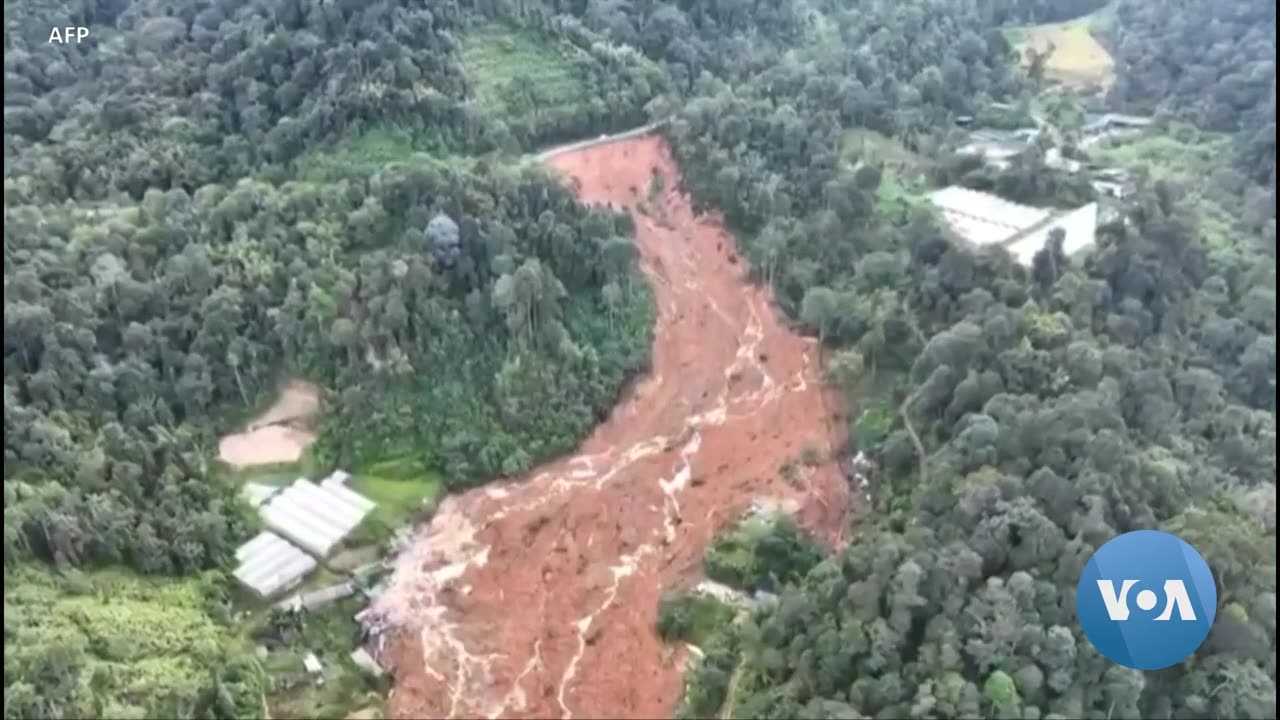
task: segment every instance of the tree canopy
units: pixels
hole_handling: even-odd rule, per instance
[[[989,98],[1016,105],[1027,89],[998,59],[1009,53],[965,3],[860,4],[857,13],[833,13],[841,50],[813,45],[778,51],[778,61],[724,83],[707,78],[704,93],[681,112],[671,129],[694,197],[721,206],[745,237],[749,256],[786,308],[835,352],[828,374],[847,389],[856,411],[851,434],[879,465],[868,508],[842,548],[740,623],[721,623],[694,670],[680,716],[789,717],[1275,717],[1274,215],[1244,217],[1242,195],[1274,194],[1274,172],[1256,171],[1275,156],[1215,158],[1221,172],[1245,174],[1233,204],[1238,220],[1222,233],[1207,231],[1191,186],[1146,177],[1117,220],[1101,226],[1095,251],[1069,259],[1052,236],[1029,269],[999,250],[977,253],[950,244],[928,212],[891,213],[858,168],[876,160],[840,161],[831,150],[840,127],[862,122],[922,149],[946,133],[945,119]],[[1092,551],[1119,532],[1166,528],[1199,547],[1220,580],[1219,623],[1192,660],[1159,673],[1137,673],[1112,664],[1088,645],[1074,615],[1075,582]],[[1159,35],[1161,27],[1205,27],[1230,36],[1222,17],[1253,25],[1227,56],[1185,36],[1177,53],[1126,47],[1154,67],[1210,65],[1215,79],[1240,73],[1274,93],[1274,6],[1245,2],[1167,6],[1120,2],[1110,32],[1122,41]],[[1235,141],[1257,147],[1266,94],[1194,101],[1200,88],[1155,89],[1136,60],[1120,67],[1115,102],[1159,103],[1185,118],[1235,132]],[[930,68],[930,26],[973,32],[972,52],[947,55],[941,68]],[[1045,174],[1031,166],[1009,189],[1034,195]],[[852,103],[836,88],[855,79],[863,86]],[[876,63],[864,78],[859,62]]]
[[[610,407],[627,377],[646,365],[652,312],[646,286],[637,280],[629,219],[605,209],[586,209],[554,179],[512,153],[565,137],[640,124],[643,104],[666,87],[666,75],[640,53],[613,46],[572,18],[505,7],[176,2],[6,3],[5,194],[5,593],[35,582],[34,563],[51,563],[61,573],[85,571],[92,586],[100,569],[119,566],[159,578],[212,571],[220,579],[257,521],[239,501],[237,480],[212,462],[218,434],[294,374],[325,387],[323,422],[311,461],[322,466],[360,467],[390,457],[409,457],[456,487],[527,470],[534,461],[571,448]],[[6,628],[7,717],[125,714],[251,716],[261,712],[261,677],[250,678],[252,704],[165,699],[180,690],[171,672],[139,685],[124,674],[101,677],[100,703],[58,698],[63,686],[40,680],[49,662],[94,667],[94,647],[48,644],[36,629],[11,633]],[[583,107],[485,106],[480,88],[496,70],[465,59],[460,41],[518,24],[592,103]],[[366,162],[316,162],[322,156],[372,155],[370,140],[390,126],[409,141]],[[86,23],[91,35],[81,45],[46,43],[49,24]],[[226,657],[203,657],[213,672],[240,672],[243,647],[228,640]],[[191,662],[169,655],[146,660],[157,666]]]
[[[718,580],[779,594],[740,622],[704,605],[667,601],[662,633],[702,644],[679,715],[757,717],[1261,718],[1275,716],[1275,5],[1258,0],[1115,1],[1099,12],[1118,75],[1105,107],[1155,113],[1163,133],[1186,121],[1223,139],[1194,182],[1144,174],[1088,255],[1067,257],[1058,235],[1024,268],[1002,250],[976,252],[952,243],[932,212],[905,187],[894,160],[849,136],[882,138],[899,157],[946,157],[960,118],[1033,117],[1041,79],[1021,69],[1003,26],[1067,19],[1103,8],[1096,0],[714,0],[540,0],[424,3],[179,0],[5,0],[5,717],[258,717],[265,681],[226,612],[226,569],[256,522],[212,453],[218,434],[294,374],[327,388],[314,462],[351,467],[408,454],[456,488],[519,472],[574,445],[611,406],[627,378],[645,366],[653,313],[624,214],[586,207],[523,156],[545,145],[662,120],[696,204],[724,211],[758,280],[829,352],[827,374],[851,399],[850,442],[877,464],[862,519],[830,558],[787,522],[738,530],[716,541],[704,569]],[[1074,585],[1091,551],[1118,533],[1146,527],[1175,531],[1203,552],[1219,579],[1221,609],[1212,636],[1188,663],[1145,675],[1110,664],[1085,641],[1074,616]],[[1002,174],[945,163],[933,174],[1029,202],[1082,202],[1091,190],[1032,154]],[[114,592],[146,648],[134,653],[88,606]],[[85,43],[47,43],[50,26],[88,25]]]

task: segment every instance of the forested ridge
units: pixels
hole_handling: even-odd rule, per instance
[[[6,58],[5,293],[5,530],[6,594],[6,717],[260,715],[265,678],[236,669],[251,661],[229,625],[219,631],[225,654],[126,652],[26,609],[34,598],[96,591],[97,574],[73,583],[34,579],[24,568],[34,560],[86,571],[120,564],[152,576],[228,569],[233,550],[256,524],[237,498],[237,485],[211,462],[217,434],[248,408],[273,395],[285,374],[301,375],[330,390],[314,463],[352,467],[404,455],[458,486],[526,470],[534,460],[569,449],[612,404],[625,379],[646,364],[651,317],[647,287],[635,277],[630,223],[616,212],[584,209],[546,172],[509,156],[494,161],[476,157],[637,123],[639,105],[663,86],[644,84],[656,67],[636,52],[613,51],[567,21],[547,57],[593,99],[590,107],[544,108],[531,96],[514,119],[480,111],[456,50],[464,29],[515,23],[497,10],[370,5],[142,3],[7,6]],[[392,126],[413,140],[393,156],[362,164],[337,162],[305,174],[307,156],[350,145]],[[91,34],[84,46],[46,44],[49,23],[88,22]],[[223,588],[218,583],[195,585],[220,623],[228,620]]]
[[[1276,6],[1263,3],[1179,2],[1169,11],[1157,4],[1124,1],[1115,3],[1114,20],[1104,38],[1122,66],[1111,95],[1125,106],[1142,110],[1160,110],[1191,119],[1204,128],[1235,132],[1237,151],[1236,165],[1258,184],[1275,186]]]
[[[1182,1],[1166,7],[1128,0],[1116,3],[1111,32],[1105,37],[1122,65],[1114,92],[1119,99],[1145,109],[1167,107],[1195,118],[1199,124],[1211,129],[1236,129],[1247,123],[1255,114],[1266,110],[1267,99],[1275,94],[1275,39],[1276,7],[1265,3]]]
[[[779,592],[778,602],[698,637],[706,658],[692,668],[681,716],[790,717],[1275,717],[1275,4],[1254,0],[1110,3],[1105,41],[1118,60],[1111,102],[1229,133],[1235,155],[1219,159],[1217,196],[1237,221],[1211,232],[1191,196],[1210,190],[1151,178],[1099,234],[1098,250],[1077,262],[1047,247],[1027,270],[1002,253],[975,254],[951,245],[919,202],[884,202],[899,180],[881,157],[842,144],[849,128],[871,130],[922,156],[943,155],[954,142],[953,121],[999,102],[1020,105],[1036,90],[999,26],[1071,18],[1103,4],[1065,0],[786,0],[369,3],[7,0],[5,69],[5,717],[260,717],[265,680],[232,632],[222,573],[254,522],[211,457],[218,432],[295,373],[329,388],[316,461],[352,465],[409,454],[457,487],[519,472],[577,442],[646,360],[652,313],[623,215],[580,207],[556,181],[519,160],[521,152],[675,115],[667,130],[696,202],[725,211],[760,282],[773,284],[780,306],[828,346],[827,370],[850,397],[852,443],[878,460],[879,474],[846,546],[824,561],[788,527],[755,571],[735,570],[726,580]],[[1218,577],[1221,605],[1213,635],[1189,662],[1155,674],[1109,664],[1082,638],[1074,612],[1074,586],[1089,554],[1114,534],[1143,527],[1174,530],[1202,551]],[[181,619],[145,605],[138,618],[163,617],[222,647],[176,656],[174,636],[133,653],[77,608],[94,596],[147,597],[149,590],[91,574],[118,565],[171,584]],[[47,44],[50,26],[88,24],[86,44]],[[390,127],[399,140],[386,155],[369,151]]]
[[[1028,272],[1000,253],[975,256],[944,241],[927,215],[887,211],[877,200],[886,169],[873,157],[837,160],[829,150],[835,131],[851,120],[896,136],[920,149],[936,147],[947,116],[970,112],[988,98],[1016,101],[1019,83],[991,61],[1009,52],[969,15],[971,53],[954,52],[928,68],[929,24],[963,34],[965,3],[873,3],[835,18],[844,53],[816,47],[779,50],[779,64],[693,99],[671,126],[691,191],[724,210],[745,236],[756,268],[798,318],[833,347],[828,369],[862,413],[850,429],[858,445],[881,463],[871,492],[873,509],[855,528],[847,547],[745,619],[699,639],[706,656],[692,673],[681,716],[788,717],[1275,717],[1275,289],[1274,150],[1274,101],[1242,95],[1251,87],[1274,88],[1274,5],[1245,3],[1133,5],[1166,26],[1222,28],[1210,15],[1253,24],[1233,53],[1209,52],[1185,35],[1177,52],[1144,51],[1147,64],[1166,63],[1174,77],[1209,74],[1239,84],[1240,94],[1167,91],[1121,69],[1120,99],[1234,131],[1240,154],[1218,173],[1229,181],[1237,220],[1225,236],[1204,229],[1191,196],[1206,190],[1150,177],[1127,205],[1123,220],[1101,227],[1097,251],[1074,263],[1047,246]],[[1221,608],[1214,631],[1192,660],[1156,674],[1130,671],[1105,661],[1083,638],[1074,614],[1075,584],[1091,552],[1117,533],[1144,528],[1167,528],[1200,547],[1218,577]],[[1157,32],[1121,3],[1111,31],[1131,47]],[[848,117],[839,84],[865,80],[855,113],[882,106],[885,116]],[[915,22],[910,61],[892,61],[896,24]],[[1242,213],[1242,196],[1269,198],[1266,214]],[[665,623],[695,622],[671,604]],[[723,563],[715,547],[706,560],[709,575]],[[777,559],[760,556],[761,568],[779,568]]]
[[[282,179],[298,156],[349,131],[388,123],[412,132],[423,146],[472,152],[580,136],[642,123],[644,103],[664,88],[665,77],[636,52],[607,45],[568,18],[554,22],[545,8],[525,16],[514,8],[436,4],[271,2],[250,4],[148,0],[137,2],[63,3],[12,3],[14,22],[6,29],[6,177],[24,180],[6,185],[7,198],[94,199],[125,192],[137,200],[147,188],[195,190],[208,183],[261,174]],[[544,112],[536,96],[514,118],[485,113],[476,100],[476,79],[466,76],[457,50],[468,28],[491,22],[517,22],[552,32],[572,53],[570,60],[590,102]],[[48,44],[49,26],[84,23],[92,30],[84,44]]]

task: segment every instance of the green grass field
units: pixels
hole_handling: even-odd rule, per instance
[[[1187,127],[1170,134],[1147,134],[1131,141],[1090,150],[1090,155],[1097,160],[1147,174],[1153,179],[1161,179],[1182,182],[1195,182],[1203,179],[1206,175],[1230,149],[1230,138],[1225,135],[1201,132]]]
[[[482,112],[500,118],[570,112],[588,100],[586,79],[570,60],[568,54],[548,39],[534,32],[492,24],[466,32],[461,39],[461,58],[464,71],[472,84],[474,97]],[[300,179],[319,183],[353,174],[371,175],[389,163],[404,161],[419,151],[438,158],[447,156],[456,161],[463,161],[445,139],[415,133],[392,125],[377,125],[352,132],[328,146],[308,153],[297,161],[296,176]]]
[[[911,208],[923,199],[922,187],[917,179],[905,177],[897,171],[887,170],[882,177],[880,184],[876,189],[877,205],[882,216],[903,221],[908,217]]]
[[[348,484],[351,489],[377,503],[377,507],[347,543],[353,547],[368,542],[380,542],[390,537],[397,528],[431,512],[443,493],[443,482],[436,472],[409,458],[397,458],[378,462],[356,471]]]
[[[531,105],[538,112],[566,106],[575,106],[587,100],[585,78],[565,54],[550,41],[532,32],[513,29],[494,24],[468,32],[462,38],[461,56],[464,70],[474,86],[474,94],[482,109],[503,118],[524,114]]]

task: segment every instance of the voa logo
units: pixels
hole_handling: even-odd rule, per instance
[[[1217,594],[1213,575],[1205,561],[1191,545],[1171,534],[1155,531],[1135,531],[1116,537],[1099,548],[1089,560],[1077,587],[1077,609],[1086,637],[1104,656],[1121,665],[1138,670],[1157,670],[1179,663],[1197,649],[1208,635],[1216,614]]]

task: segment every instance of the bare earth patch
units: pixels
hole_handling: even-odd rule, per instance
[[[1017,31],[1021,38],[1017,48],[1025,60],[1029,49],[1041,54],[1049,53],[1044,66],[1046,76],[1072,88],[1085,89],[1094,86],[1106,89],[1114,80],[1114,61],[1109,53],[1092,34],[1090,27],[1093,18],[1087,17],[1069,21],[1021,28]]]
[[[585,202],[627,207],[636,222],[638,248],[658,306],[652,369],[573,455],[550,462],[517,481],[448,497],[399,558],[388,588],[371,609],[393,627],[381,659],[396,675],[387,711],[391,717],[669,718],[681,694],[686,651],[671,652],[653,631],[661,592],[699,575],[702,556],[711,539],[753,503],[768,501],[793,511],[799,523],[832,544],[839,539],[850,497],[836,464],[825,460],[792,485],[779,478],[778,467],[811,443],[825,451],[840,442],[835,400],[820,384],[816,342],[793,334],[776,314],[767,291],[752,285],[718,216],[696,216],[679,188],[677,170],[665,141],[652,135],[559,154],[548,162],[564,174]],[[660,174],[667,193],[649,201],[664,224],[635,211],[639,198],[628,189],[650,187],[651,171]]]
[[[310,428],[310,421],[319,409],[320,390],[313,384],[295,379],[288,382],[282,390],[280,397],[268,410],[247,424],[243,431],[223,437],[219,444],[219,456],[222,461],[237,469],[260,465],[294,462],[300,459],[303,453],[316,437]]]

